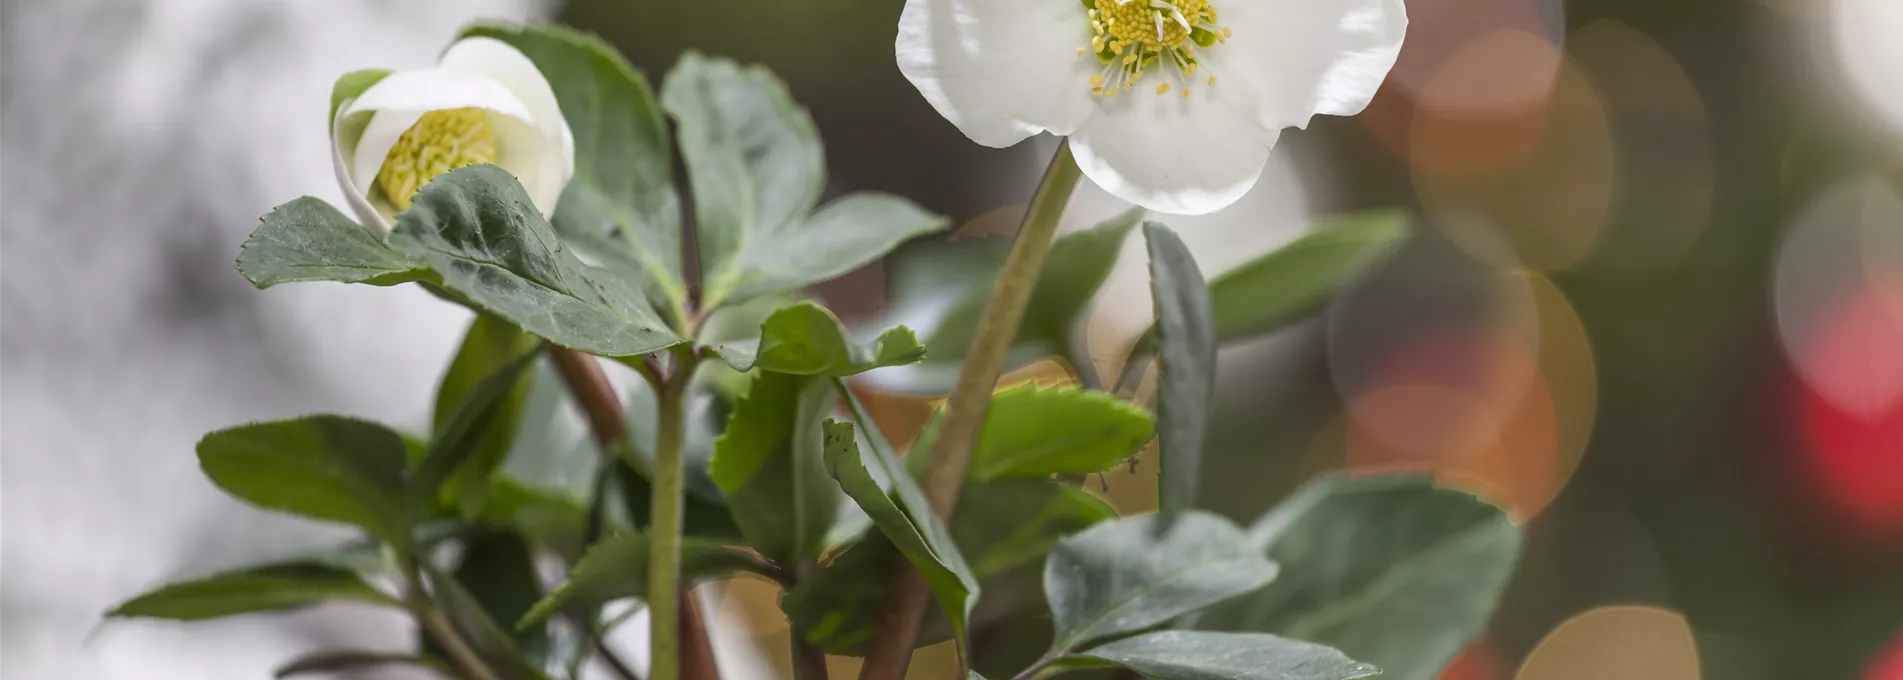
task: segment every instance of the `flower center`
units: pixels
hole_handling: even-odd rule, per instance
[[[459,108],[430,111],[424,114],[402,134],[387,155],[376,177],[376,184],[395,208],[400,211],[408,208],[416,191],[431,179],[460,167],[495,162],[498,156],[495,132],[484,111],[478,108]]]
[[[1095,33],[1090,46],[1079,50],[1079,54],[1094,54],[1105,67],[1104,72],[1090,79],[1093,94],[1109,97],[1124,89],[1132,89],[1146,74],[1146,70],[1159,66],[1180,84],[1183,98],[1190,97],[1192,80],[1200,68],[1195,52],[1198,47],[1209,48],[1226,41],[1232,35],[1231,30],[1218,26],[1218,15],[1210,0],[1084,0],[1089,7],[1088,16]],[[1160,95],[1171,92],[1172,82],[1164,82],[1154,90]],[[1208,85],[1215,86],[1214,74],[1207,76]]]

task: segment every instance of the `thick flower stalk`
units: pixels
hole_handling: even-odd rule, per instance
[[[512,46],[495,39],[474,36],[452,44],[435,67],[390,73],[338,107],[332,125],[333,168],[349,203],[364,227],[387,234],[397,213],[408,207],[415,192],[431,179],[456,168],[476,164],[494,164],[516,176],[545,217],[553,214],[561,193],[574,173],[574,141],[548,81],[531,60]]]
[[[908,0],[901,18],[896,47],[899,67],[937,111],[978,144],[1006,147],[1043,131],[1066,137],[1085,176],[1114,195],[1151,210],[1179,214],[1206,214],[1235,202],[1255,184],[1282,129],[1305,126],[1315,114],[1352,115],[1366,107],[1398,56],[1407,22],[1402,0]]]

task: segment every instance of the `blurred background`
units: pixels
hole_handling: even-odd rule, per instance
[[[1495,498],[1527,523],[1527,550],[1490,631],[1446,671],[1446,680],[1898,680],[1903,674],[1903,1],[1874,0],[1409,0],[1411,26],[1402,58],[1368,112],[1287,134],[1261,184],[1237,206],[1216,215],[1172,220],[1210,276],[1300,236],[1314,218],[1365,208],[1403,207],[1416,217],[1408,242],[1309,323],[1224,350],[1202,504],[1248,521],[1316,472],[1333,468],[1422,470]],[[0,105],[0,237],[0,560],[0,674],[11,680],[266,677],[277,662],[318,645],[399,646],[412,635],[397,618],[350,608],[190,625],[98,622],[109,605],[169,579],[333,542],[345,533],[264,514],[222,497],[199,474],[190,449],[202,432],[236,423],[326,410],[418,426],[467,315],[420,292],[320,284],[251,291],[229,264],[259,213],[302,193],[335,200],[322,113],[332,78],[352,68],[424,65],[468,18],[555,18],[610,39],[655,80],[687,48],[769,65],[812,112],[827,143],[831,193],[875,189],[905,194],[964,225],[907,253],[1008,238],[1054,142],[1044,138],[999,151],[973,145],[934,113],[897,72],[891,53],[900,0],[701,0],[694,2],[475,0],[6,0]],[[705,593],[734,668],[767,678],[783,667],[784,633],[771,586],[741,580]],[[1091,317],[1087,343],[1099,371],[1112,376],[1151,314],[1139,239],[1133,239]],[[888,316],[896,277],[874,266],[817,292],[850,320]],[[861,384],[889,429],[915,428],[932,406],[899,375],[871,375]],[[1125,513],[1153,506],[1153,462],[1095,483]],[[1125,208],[1087,185],[1074,201],[1066,228],[1084,228]],[[947,677],[943,649],[920,654],[917,677]],[[1046,363],[1014,378],[1066,381],[1063,367]],[[573,428],[572,414],[550,411],[551,429]]]

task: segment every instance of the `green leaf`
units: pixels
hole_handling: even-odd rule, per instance
[[[827,469],[851,498],[865,511],[880,531],[921,574],[952,624],[954,638],[963,659],[969,659],[965,622],[979,593],[978,584],[945,526],[935,515],[922,490],[882,446],[863,453],[855,440],[853,424],[828,421],[825,427],[825,455]]]
[[[862,538],[828,563],[804,577],[787,591],[780,602],[793,630],[804,636],[807,642],[827,654],[863,657],[877,632],[877,618],[894,570],[906,566],[905,558],[890,540],[881,534],[871,534]],[[943,637],[933,638],[922,630],[915,644],[921,646],[943,641]]]
[[[919,253],[901,253],[889,267],[893,316],[926,330],[931,356],[929,363],[877,379],[882,388],[917,394],[944,394],[953,384],[1011,243],[1003,238],[967,244],[931,245]],[[1030,300],[1005,368],[1009,371],[1048,356],[1063,354],[1096,293],[1110,275],[1129,232],[1140,222],[1142,211],[1132,211],[1091,228],[1062,236],[1053,245]]]
[[[400,607],[400,603],[366,583],[355,571],[318,562],[305,561],[280,563],[220,573],[201,579],[170,584],[128,600],[107,613],[108,618],[153,618],[192,621],[242,614],[293,609],[330,601],[350,601]]]
[[[588,510],[574,499],[560,492],[536,488],[504,475],[491,477],[489,491],[477,517],[485,525],[513,530],[540,546],[558,554],[571,564],[583,554]]]
[[[443,677],[458,677],[457,672],[448,664],[438,659],[410,654],[353,650],[327,650],[304,655],[276,669],[273,677],[282,678],[307,674],[329,674],[368,671],[385,666],[409,666],[430,670]]]
[[[909,239],[947,228],[951,220],[925,211],[905,198],[884,194],[853,194],[833,201],[796,226],[779,233],[767,234],[745,244],[735,260],[732,289],[724,298],[730,302],[799,288],[834,278],[875,261]]]
[[[482,602],[457,579],[442,572],[424,560],[420,566],[430,588],[431,599],[436,607],[474,651],[494,670],[498,671],[504,680],[541,680],[543,676],[530,663],[516,646],[514,638],[500,627],[490,615]]]
[[[535,626],[572,603],[600,603],[623,597],[644,597],[648,581],[648,537],[636,532],[623,532],[607,538],[591,547],[582,560],[571,569],[568,580],[529,610],[518,623],[518,627]],[[688,537],[682,542],[681,571],[686,582],[722,577],[739,572],[765,572],[765,566],[746,552],[709,541]]]
[[[327,128],[335,121],[337,113],[345,103],[354,99],[389,75],[391,71],[384,69],[364,69],[345,73],[334,82],[330,100],[329,114],[325,120]]]
[[[1314,480],[1260,519],[1251,530],[1251,541],[1286,568],[1284,577],[1266,589],[1204,611],[1195,626],[1203,629],[1266,632],[1332,645],[1383,668],[1386,676],[1407,680],[1431,680],[1487,624],[1519,556],[1522,532],[1503,511],[1466,493],[1435,487],[1429,478],[1400,476],[1359,478],[1333,475]]]
[[[1152,284],[1159,334],[1159,362],[1156,404],[1159,453],[1159,506],[1163,513],[1175,513],[1192,507],[1195,503],[1216,368],[1216,338],[1209,291],[1191,253],[1176,234],[1158,223],[1145,223],[1144,230],[1149,249]]]
[[[477,315],[470,325],[459,350],[442,379],[436,395],[433,421],[436,434],[419,474],[440,465],[447,474],[448,493],[468,517],[479,511],[490,487],[490,477],[504,461],[512,446],[530,385],[526,370],[539,350],[536,339],[496,316]],[[424,493],[433,493],[441,477],[419,479]],[[450,457],[460,460],[433,460],[439,457]]]
[[[452,575],[481,607],[491,622],[511,622],[520,620],[541,597],[541,585],[529,543],[520,535],[512,532],[487,531],[478,533],[466,542],[458,566]],[[548,653],[550,641],[548,631],[544,626],[515,629],[512,639],[513,645],[531,665],[540,665]]]
[[[378,285],[393,285],[425,278],[429,272],[387,245],[363,227],[320,199],[304,196],[278,206],[260,219],[260,225],[242,247],[236,263],[240,274],[259,289],[283,283],[309,281],[332,281]]]
[[[781,564],[796,564],[816,558],[824,548],[826,536],[837,513],[841,491],[825,471],[820,426],[838,400],[827,380],[762,371],[755,379],[749,393],[737,403],[723,433],[716,441],[709,473],[726,497],[728,506],[749,545],[769,559]]]
[[[694,212],[706,307],[716,307],[739,287],[744,269],[741,258],[759,242],[775,240],[801,223],[817,202],[825,181],[824,160],[818,133],[809,116],[794,101],[782,82],[763,67],[741,67],[732,61],[684,53],[663,84],[661,103],[677,124],[678,141],[694,196]]]
[[[902,326],[887,330],[871,343],[860,343],[850,340],[846,330],[831,312],[815,303],[801,302],[774,312],[762,325],[760,339],[752,342],[731,342],[715,346],[714,350],[736,370],[746,372],[756,367],[768,371],[798,375],[841,377],[879,368],[916,362],[924,356],[925,348],[919,345],[911,331]]]
[[[1208,283],[1218,343],[1228,343],[1279,330],[1320,310],[1336,291],[1385,259],[1407,237],[1409,216],[1398,209],[1347,214],[1318,221],[1309,234],[1272,252],[1215,276]],[[1119,382],[1131,384],[1155,352],[1156,330],[1154,326],[1134,345],[1124,371],[1132,373]]]
[[[585,265],[562,243],[511,174],[490,164],[462,167],[433,179],[416,194],[413,205],[398,216],[391,242],[400,250],[427,261],[442,279],[442,285],[484,309],[550,341],[585,352],[612,357],[633,356],[672,346],[680,342],[651,311],[647,297],[627,278]]]
[[[680,208],[672,174],[672,155],[665,123],[646,79],[612,47],[597,37],[554,25],[478,24],[464,28],[463,36],[486,36],[511,44],[532,60],[547,79],[574,136],[575,172],[557,207],[552,226],[568,243],[624,278],[655,287],[671,308],[679,308],[687,296],[681,269]]]
[[[1147,411],[1102,392],[1068,388],[1040,388],[1028,383],[994,393],[978,445],[968,466],[968,479],[978,482],[1007,478],[1045,478],[1055,475],[1089,474],[1106,470],[1139,453],[1155,434],[1154,422]],[[908,459],[914,467],[925,465],[938,436],[945,412],[941,407],[922,430]]]
[[[1015,479],[967,484],[961,491],[959,510],[952,520],[951,531],[961,552],[969,557],[974,575],[984,578],[1042,559],[1062,536],[1073,534],[1101,522],[1117,519],[1116,511],[1094,496],[1071,485],[1046,480]]]
[[[319,415],[293,420],[246,425],[208,433],[196,446],[200,464],[207,477],[229,494],[263,508],[356,525],[381,538],[403,546],[409,542],[409,529],[416,516],[405,494],[404,475],[408,462],[405,443],[397,433],[377,424],[338,416]]]
[[[1277,567],[1249,544],[1247,535],[1224,518],[1193,509],[1171,517],[1141,516],[1106,522],[1059,541],[1045,563],[1044,581],[1055,630],[1053,652],[1062,655],[1091,641],[1138,632],[1218,602],[1261,588],[1276,577]]]
[[[1378,675],[1381,671],[1370,665],[1353,661],[1336,650],[1325,646],[1267,635],[1192,631],[1159,631],[1119,640],[1073,655],[1074,660],[1115,664],[1155,680],[1350,680]]]

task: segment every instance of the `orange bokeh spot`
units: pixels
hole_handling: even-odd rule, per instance
[[[1437,676],[1436,680],[1503,680],[1507,675],[1507,668],[1489,640],[1482,638],[1469,645]]]

